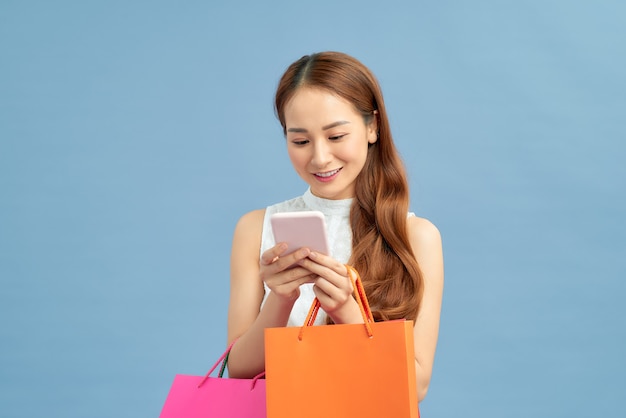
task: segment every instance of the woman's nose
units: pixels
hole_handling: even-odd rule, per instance
[[[322,168],[326,166],[330,163],[332,159],[332,155],[328,146],[325,141],[315,141],[313,148],[313,156],[311,162],[315,167]]]

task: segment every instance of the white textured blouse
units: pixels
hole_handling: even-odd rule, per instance
[[[275,245],[270,220],[271,214],[280,212],[299,211],[319,211],[324,214],[327,231],[327,236],[330,254],[333,258],[342,263],[347,263],[350,257],[352,249],[352,234],[349,219],[350,209],[353,199],[331,200],[315,197],[309,188],[302,196],[267,207],[264,220],[261,244],[261,254]],[[315,297],[313,290],[313,284],[305,284],[300,287],[301,294],[294,305],[289,318],[287,326],[302,326]],[[326,313],[320,309],[314,324],[323,324],[326,320]],[[270,291],[266,285],[263,305]]]

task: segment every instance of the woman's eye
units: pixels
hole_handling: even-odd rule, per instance
[[[309,141],[305,139],[300,139],[302,140],[294,140],[291,142],[295,145],[306,145]]]
[[[344,134],[339,134],[341,135],[336,135],[329,137],[329,139],[335,141],[333,140],[338,140],[344,137],[346,135]]]

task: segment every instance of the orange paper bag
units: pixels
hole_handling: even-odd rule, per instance
[[[403,320],[380,322],[374,322],[358,273],[352,267],[347,266],[364,319],[364,324],[352,324],[312,326],[320,306],[319,301],[315,300],[303,327],[269,328],[265,330],[266,396],[267,418],[348,418],[352,417],[365,418],[418,418],[419,414],[416,386],[413,333],[413,321]]]

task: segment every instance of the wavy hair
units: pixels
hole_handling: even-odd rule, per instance
[[[372,72],[358,60],[346,54],[338,52],[322,52],[304,56],[289,66],[279,81],[275,98],[275,111],[286,135],[284,107],[300,87],[320,88],[349,101],[362,116],[367,125],[375,115],[378,119],[379,140],[369,146],[368,153],[364,167],[356,179],[354,199],[350,211],[350,221],[352,232],[352,251],[349,263],[357,269],[362,277],[364,288],[377,321],[403,318],[416,320],[423,292],[423,282],[421,272],[410,245],[407,229],[407,218],[409,202],[409,191],[404,165],[394,144],[380,86]]]

